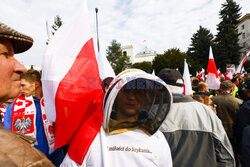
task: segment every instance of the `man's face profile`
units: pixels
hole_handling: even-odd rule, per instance
[[[27,79],[21,79],[21,94],[23,94],[27,97],[33,95],[34,97],[35,91],[35,82],[31,82],[26,80]]]
[[[17,97],[20,91],[20,74],[26,72],[26,71],[25,67],[18,62],[14,57],[14,50],[12,45],[9,40],[2,38],[0,38],[0,86],[0,101],[1,103],[11,98]]]

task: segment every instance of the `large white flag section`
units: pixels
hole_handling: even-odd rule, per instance
[[[79,164],[81,164],[91,143],[100,129],[102,120],[102,104],[104,96],[101,86],[101,79],[108,77],[114,77],[114,72],[105,57],[96,57],[94,49],[93,39],[91,35],[88,13],[86,0],[84,0],[83,4],[70,21],[64,23],[55,34],[49,44],[46,52],[43,58],[42,69],[42,80],[45,105],[45,110],[49,120],[55,121],[55,148],[61,147],[62,145],[69,144],[68,155]]]
[[[215,90],[219,89],[220,85],[220,82],[218,77],[218,73],[215,63],[213,55],[211,46],[210,45],[209,58],[207,69],[207,71],[208,75],[206,81],[208,85],[208,88],[211,89],[215,89]]]

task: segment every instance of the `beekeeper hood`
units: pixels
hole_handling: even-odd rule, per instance
[[[156,76],[147,73],[141,70],[135,69],[130,69],[124,71],[117,76],[111,83],[107,91],[105,96],[103,105],[104,111],[104,115],[103,126],[106,131],[110,134],[115,134],[124,132],[136,129],[140,129],[149,135],[153,135],[159,128],[166,117],[170,109],[172,102],[172,97],[170,92],[166,84],[161,79]]]

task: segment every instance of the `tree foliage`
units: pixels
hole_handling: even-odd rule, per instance
[[[60,16],[59,15],[55,15],[57,16],[54,18],[54,24],[52,26],[52,30],[53,28],[52,34],[54,35],[57,30],[63,25],[63,22]]]
[[[54,18],[54,24],[52,25],[52,29],[55,31],[51,31],[52,35],[54,35],[57,30],[63,25],[63,22],[59,15],[55,15],[57,16]],[[46,42],[46,45],[50,44],[49,43],[49,38]]]
[[[221,21],[217,26],[217,29],[218,33],[216,36],[216,41],[215,39],[216,44],[215,51],[215,59],[217,67],[220,67],[221,71],[225,72],[226,68],[226,64],[238,64],[240,60],[240,50],[241,48],[238,43],[239,39],[239,35],[240,35],[236,29],[236,26],[239,22],[239,20],[241,16],[240,12],[241,8],[232,0],[225,0],[227,1],[223,4],[221,9],[219,13]]]
[[[140,69],[148,73],[152,73],[153,71],[152,67],[152,63],[151,62],[143,61],[145,62],[136,63],[132,64],[131,68],[135,68]]]
[[[248,70],[246,69],[250,68],[250,60],[248,60],[243,64],[245,65],[243,65],[245,70]]]
[[[209,47],[213,45],[213,38],[214,38],[212,33],[207,29],[200,26],[197,32],[192,36],[191,41],[190,47],[188,48],[187,55],[198,62],[202,65],[202,68],[206,69],[209,57]]]
[[[118,74],[127,68],[131,66],[130,60],[128,56],[122,53],[121,44],[116,41],[117,40],[112,40],[111,42],[111,46],[107,46],[109,47],[106,49],[107,58],[111,65],[116,75]]]
[[[197,71],[200,71],[201,69],[201,65],[190,57],[185,53],[176,48],[174,48],[166,51],[162,54],[159,54],[154,58],[153,63],[153,69],[154,69],[156,74],[159,73],[160,70],[164,68],[178,69],[181,73],[183,73],[184,65],[184,59],[186,59],[189,66],[189,70],[192,75],[195,75]]]

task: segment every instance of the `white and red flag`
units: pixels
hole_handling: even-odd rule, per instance
[[[51,40],[43,58],[42,69],[42,80],[45,105],[45,111],[49,120],[55,121],[55,149],[66,144],[70,144],[68,151],[69,157],[79,164],[82,164],[84,158],[93,140],[100,129],[103,117],[102,106],[104,95],[101,85],[102,79],[109,77],[114,77],[114,73],[111,68],[105,57],[96,57],[94,49],[93,38],[91,34],[86,0],[84,0],[82,5],[75,15],[71,17],[71,20],[62,25]]]
[[[184,71],[183,75],[184,85],[185,90],[184,91],[184,95],[191,95],[193,94],[192,89],[191,81],[190,76],[188,65],[186,61],[186,59],[184,59]]]
[[[219,89],[220,85],[220,82],[218,76],[219,76],[218,73],[215,63],[213,55],[211,46],[210,45],[209,60],[207,68],[207,71],[208,75],[206,79],[207,85],[208,83],[208,88],[211,89]]]
[[[220,71],[220,69],[218,69],[218,76],[223,76],[223,75]]]
[[[198,73],[199,74],[195,76],[202,81],[204,81],[205,77],[204,78],[205,74],[205,71],[202,67],[202,70]]]
[[[250,50],[245,57],[243,59],[237,68],[236,73],[242,73],[243,69],[242,71],[243,65],[248,57],[250,53]]]
[[[231,70],[229,70],[229,72],[224,73],[225,79],[231,81],[233,79],[233,75]]]

